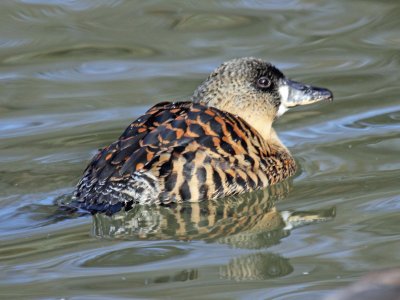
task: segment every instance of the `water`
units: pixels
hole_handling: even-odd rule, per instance
[[[322,1],[302,0],[272,1],[88,1],[14,0],[0,3],[0,298],[69,299],[181,298],[206,299],[320,299],[330,292],[355,280],[368,271],[398,265],[400,260],[399,193],[400,101],[399,74],[400,54],[400,7],[397,1]],[[331,88],[335,95],[335,102],[294,109],[281,118],[275,126],[285,144],[290,148],[301,168],[293,180],[260,194],[246,195],[235,201],[227,199],[218,204],[204,204],[163,209],[137,210],[113,218],[70,215],[59,211],[54,203],[70,195],[85,166],[97,149],[112,142],[130,122],[155,102],[187,97],[213,68],[225,60],[243,56],[254,56],[270,60],[293,79]],[[309,217],[322,221],[308,225],[295,223],[292,229],[281,218],[282,212],[293,219]]]

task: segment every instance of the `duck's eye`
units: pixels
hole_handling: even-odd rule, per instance
[[[261,77],[257,80],[257,84],[259,87],[264,89],[270,87],[271,83],[270,79],[269,79],[266,77]]]

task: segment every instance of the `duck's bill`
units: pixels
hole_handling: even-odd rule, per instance
[[[315,87],[297,82],[287,79],[283,79],[281,83],[279,90],[281,97],[281,104],[279,108],[278,115],[281,115],[290,108],[295,106],[306,105],[310,104],[324,100],[331,101],[333,100],[333,95],[331,91],[325,88]]]

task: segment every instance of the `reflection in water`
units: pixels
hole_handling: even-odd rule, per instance
[[[221,276],[224,278],[236,280],[263,280],[280,277],[290,274],[293,270],[293,268],[289,262],[289,260],[278,255],[270,253],[255,253],[241,256],[232,259],[226,267],[222,267],[220,271]]]
[[[0,115],[0,173],[0,294],[10,298],[139,299],[170,298],[207,298],[322,299],[328,288],[334,290],[370,270],[388,267],[400,260],[399,202],[400,96],[399,78],[400,56],[400,7],[397,0],[373,1],[314,1],[306,0],[258,1],[251,0],[209,1],[167,1],[84,0],[78,1],[18,0],[0,2]],[[272,203],[277,197],[252,202],[238,198],[221,202],[134,211],[111,218],[95,215],[93,231],[102,239],[89,236],[91,216],[76,218],[52,205],[54,198],[69,193],[94,149],[109,143],[131,119],[143,113],[153,103],[187,95],[220,62],[242,55],[267,58],[293,77],[331,88],[337,96],[333,105],[318,105],[309,110],[295,109],[277,123],[279,135],[295,156],[301,168],[296,179],[296,191],[291,194],[291,209],[319,208],[325,203],[336,203],[341,218],[325,226],[315,226],[289,234],[288,217],[293,226],[301,225],[307,212],[297,214],[299,223],[294,222],[296,213],[278,212]],[[264,279],[291,273],[288,277],[273,281]],[[232,282],[228,278],[253,282]],[[379,300],[386,296],[379,290]]]
[[[264,280],[286,276],[292,272],[293,268],[290,263],[289,260],[278,255],[270,253],[257,252],[255,253],[244,255],[231,259],[227,265],[219,267],[219,274],[220,278],[239,281],[248,280]],[[184,281],[195,280],[199,278],[199,269],[191,269],[189,270],[183,270],[171,275],[167,275],[157,276],[153,278],[148,278],[146,281],[147,284],[154,283],[162,283]]]
[[[169,276],[171,275],[166,275],[148,279],[146,282],[147,284],[156,283],[160,283],[177,282],[181,281],[181,282],[198,279],[198,270],[194,269],[190,269],[192,270],[183,270],[174,274],[175,275]]]
[[[95,236],[112,238],[147,239],[203,240],[228,244],[235,247],[256,249],[267,247],[276,243],[283,237],[287,236],[289,229],[310,223],[327,220],[333,217],[335,213],[333,208],[325,210],[302,212],[279,212],[275,205],[276,201],[287,192],[288,184],[286,183],[270,187],[269,189],[213,201],[206,201],[198,203],[179,203],[169,206],[151,206],[139,205],[127,212],[122,212],[109,216],[102,214],[98,214],[93,217],[93,232]]]
[[[275,205],[276,201],[287,192],[288,184],[284,182],[263,191],[259,191],[216,201],[206,201],[199,203],[188,203],[176,204],[172,207],[154,206],[138,206],[127,212],[121,212],[110,217],[99,213],[93,217],[93,234],[98,237],[130,239],[163,240],[171,239],[188,241],[193,240],[203,240],[209,242],[224,243],[236,248],[261,249],[277,244],[283,238],[289,235],[290,229],[307,224],[332,219],[335,215],[335,208],[330,208],[313,211],[279,212]],[[288,259],[272,253],[258,252],[233,258],[227,265],[220,268],[220,277],[237,280],[244,280],[265,279],[284,276],[294,271]],[[148,280],[152,283],[182,280],[192,280],[197,278],[197,270],[190,270],[177,274]],[[91,260],[91,266],[104,265],[104,257]]]

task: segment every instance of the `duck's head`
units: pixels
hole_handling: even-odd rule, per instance
[[[314,87],[287,79],[282,72],[266,61],[249,57],[251,58],[244,58],[234,59],[224,63],[212,72],[208,77],[195,91],[192,97],[192,101],[212,106],[239,116],[253,126],[265,139],[269,139],[273,133],[271,129],[274,120],[292,107],[314,103],[323,100],[332,100],[334,95],[327,89]]]

